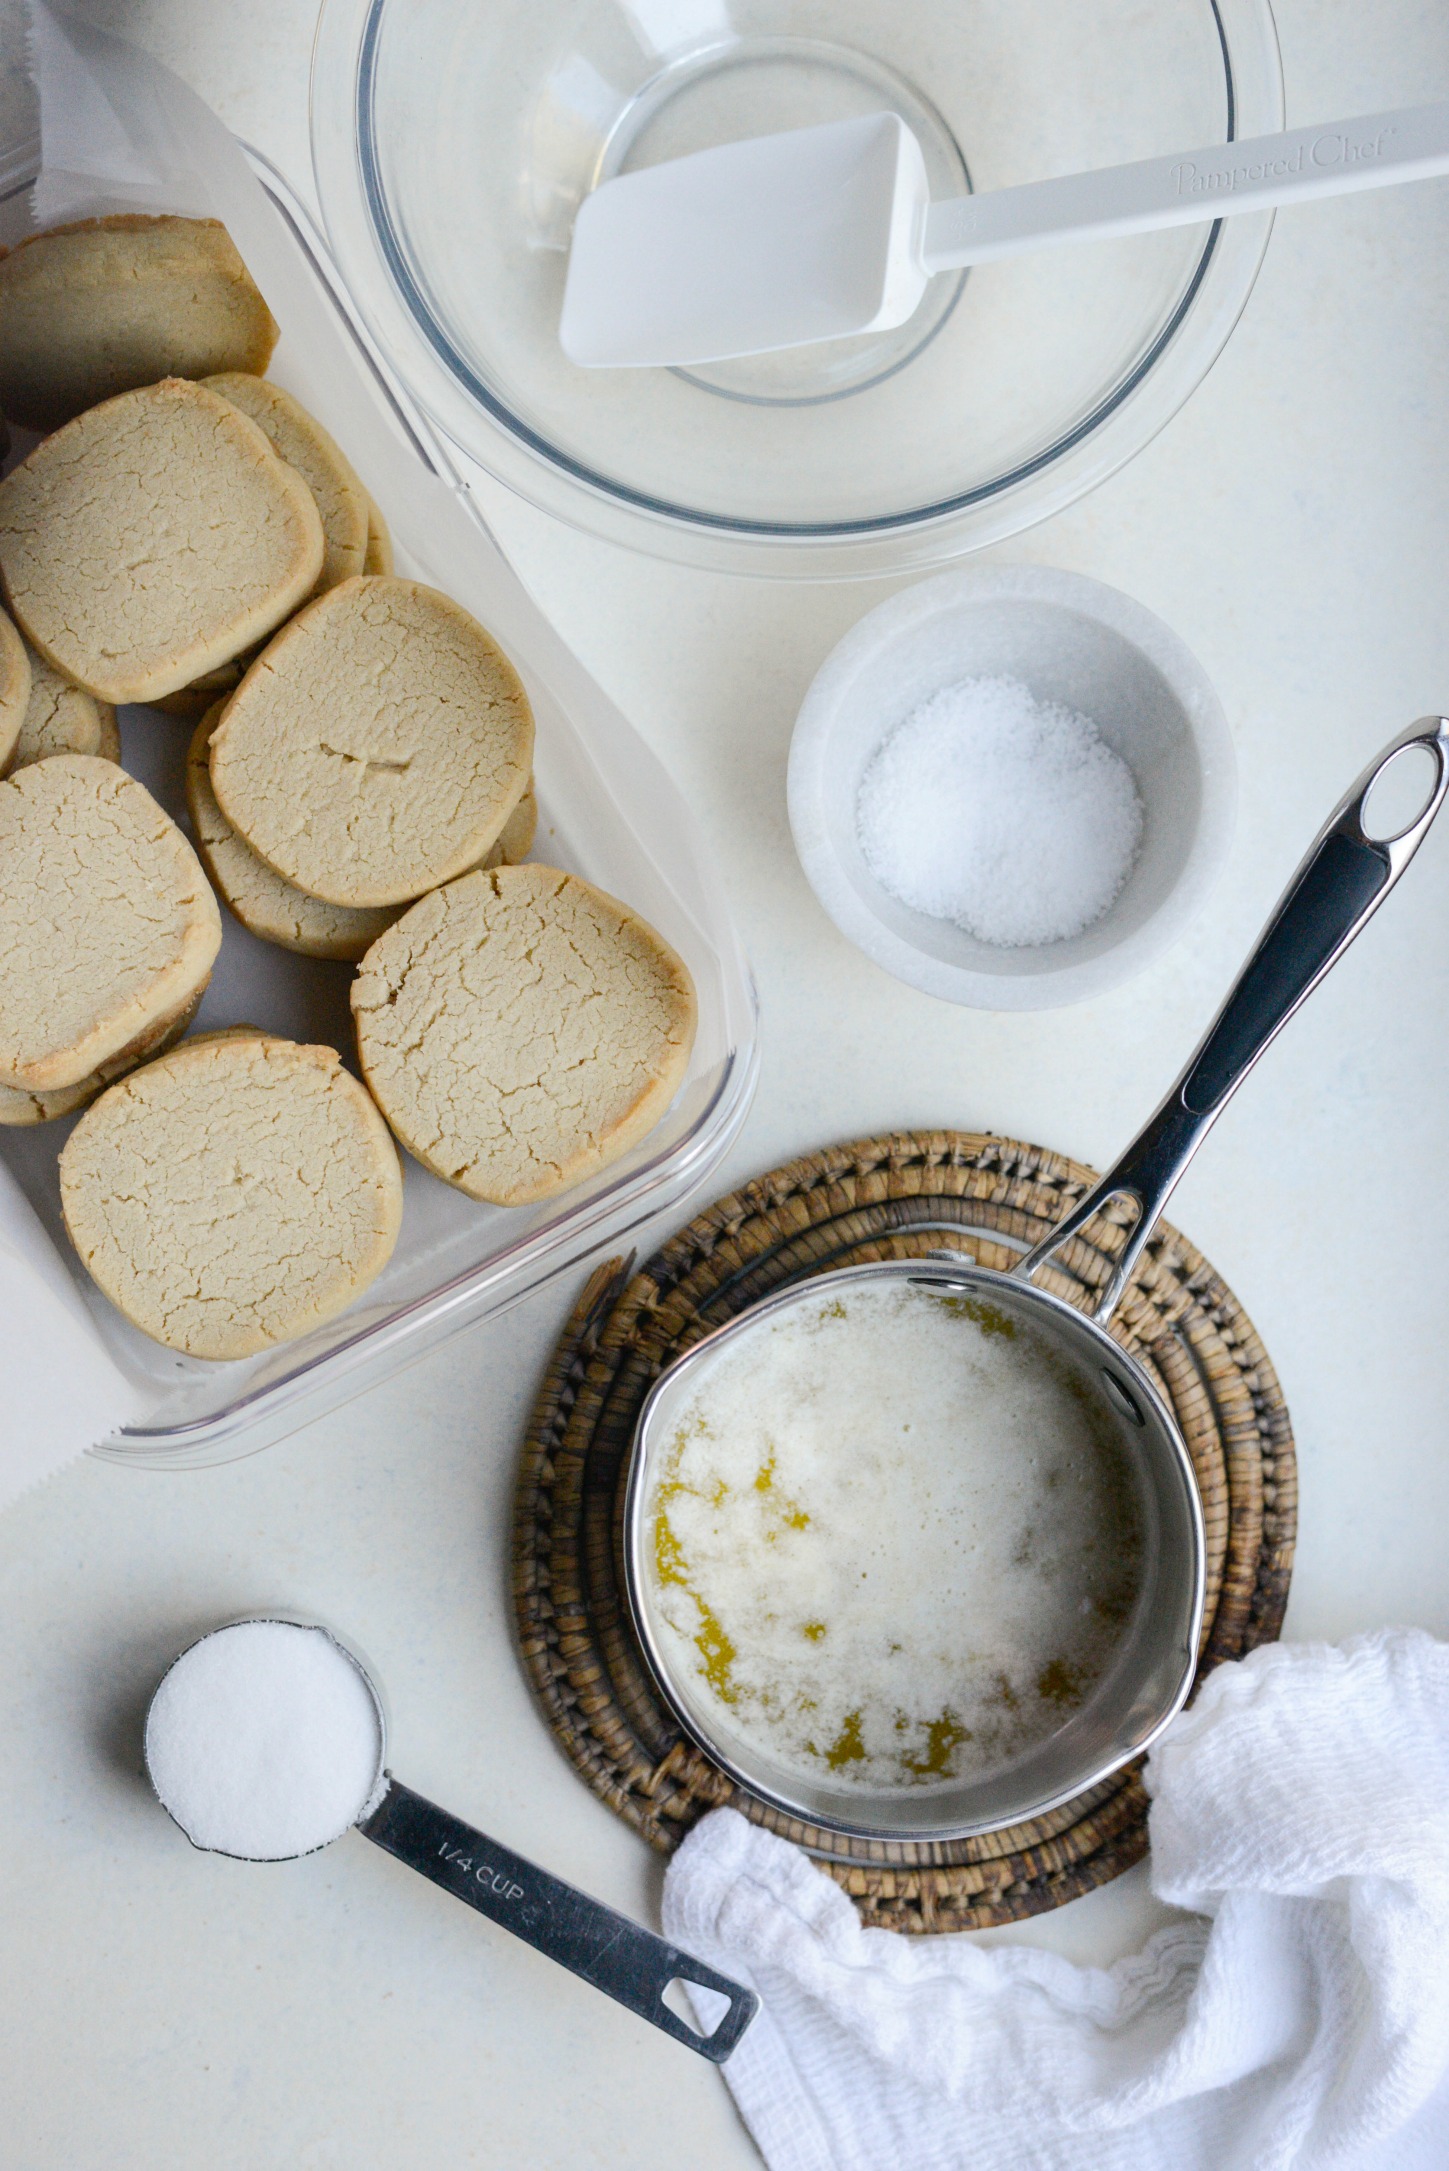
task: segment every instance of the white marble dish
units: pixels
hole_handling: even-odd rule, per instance
[[[948,573],[920,583],[869,612],[832,651],[811,684],[795,725],[789,761],[789,815],[800,862],[822,905],[849,940],[897,978],[948,1001],[996,1011],[1054,1008],[1087,999],[1131,977],[1184,929],[1203,907],[1225,862],[1234,826],[1237,764],[1222,704],[1193,654],[1159,618],[1119,591],[1076,574],[1009,565]],[[1029,947],[1005,948],[984,943],[953,923],[912,910],[885,891],[865,863],[855,832],[860,777],[883,739],[927,696],[952,682],[1003,674],[1088,716],[1132,771],[1145,810],[1141,848],[1122,890],[1103,916],[1077,936]]]

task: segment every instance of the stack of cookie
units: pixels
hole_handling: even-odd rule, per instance
[[[96,1096],[111,1079],[183,1032],[203,994],[222,939],[218,904],[188,843],[145,788],[116,765],[94,756],[62,754],[31,764],[0,788],[0,1088],[14,1107],[9,1120],[39,1121],[69,1113]]]
[[[339,447],[295,399],[264,377],[277,329],[223,230],[207,220],[121,218],[55,230],[0,258],[0,406],[19,427],[48,432],[0,484],[0,578],[13,619],[0,622],[0,1122],[41,1123],[86,1107],[59,1160],[65,1225],[98,1285],[146,1334],[195,1356],[240,1358],[323,1324],[355,1299],[386,1265],[402,1218],[402,1169],[390,1129],[427,1167],[479,1200],[515,1206],[550,1197],[623,1154],[653,1126],[684,1078],[695,1029],[695,994],[680,958],[628,909],[571,874],[534,865],[533,717],[523,684],[489,633],[447,595],[396,575],[383,518]],[[246,1027],[184,1039],[222,941],[216,893],[250,932],[289,951],[360,965],[352,995],[365,1087],[327,1050]],[[129,702],[197,717],[184,767],[193,846],[120,761],[115,707]]]

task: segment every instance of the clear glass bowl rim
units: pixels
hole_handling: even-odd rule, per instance
[[[374,119],[378,42],[386,0],[322,0],[314,47],[310,109],[314,173],[328,235],[354,302],[416,398],[463,453],[520,495],[575,527],[662,557],[719,570],[802,578],[866,577],[929,566],[1003,539],[1051,515],[1101,483],[1149,442],[1205,378],[1248,302],[1271,231],[1271,213],[1213,222],[1186,288],[1148,348],[1055,443],[1001,476],[935,505],[849,522],[798,524],[736,520],[644,494],[555,448],[469,371],[428,318],[392,224],[379,176]],[[1270,0],[1205,0],[1215,20],[1224,64],[1229,141],[1282,126],[1282,68]]]

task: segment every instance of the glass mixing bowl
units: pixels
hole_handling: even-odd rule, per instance
[[[938,277],[906,326],[786,353],[684,370],[583,370],[566,361],[556,336],[572,221],[581,197],[608,176],[739,137],[891,108],[916,130],[937,195],[987,189],[1267,132],[1282,126],[1281,74],[1268,0],[761,0],[324,0],[312,73],[313,152],[321,204],[343,276],[379,343],[427,410],[466,454],[534,502],[589,530],[674,558],[734,570],[834,577],[919,567],[1002,538],[1069,503],[1139,451],[1202,379],[1245,305],[1272,225],[1269,214],[1043,252]]]

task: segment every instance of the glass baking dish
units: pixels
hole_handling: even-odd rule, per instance
[[[297,1342],[241,1363],[210,1363],[169,1352],[134,1330],[90,1283],[64,1235],[55,1166],[69,1123],[0,1131],[0,1156],[26,1196],[122,1378],[133,1413],[92,1450],[108,1459],[162,1467],[222,1461],[271,1443],[471,1324],[499,1313],[607,1245],[623,1246],[699,1192],[739,1134],[758,1072],[754,989],[720,884],[693,818],[663,768],[544,618],[500,553],[457,471],[368,338],[310,219],[278,175],[168,78],[163,93],[185,98],[174,189],[101,187],[94,208],[208,211],[224,218],[283,330],[270,373],[316,411],[346,450],[390,522],[400,573],[432,582],[463,602],[496,634],[523,676],[536,714],[540,828],[533,855],[582,874],[640,910],[686,958],[699,992],[699,1029],[688,1078],[664,1119],[632,1155],[560,1197],[522,1210],[484,1207],[438,1181],[406,1157],[406,1202],[401,1236],[388,1270],[344,1317]],[[195,1029],[244,1021],[331,1043],[352,1058],[347,966],[302,959],[255,940],[224,912],[225,941]],[[121,711],[125,761],[185,825],[182,770],[191,725],[146,709]],[[12,145],[0,215],[0,239],[29,231],[23,193],[35,170],[17,172]]]

